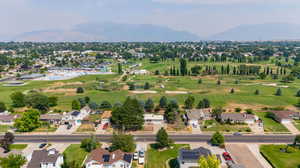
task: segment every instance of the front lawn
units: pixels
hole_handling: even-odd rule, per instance
[[[34,132],[55,132],[57,129],[57,127],[52,126],[50,127],[46,126],[42,126],[38,128],[33,131]]]
[[[7,132],[11,127],[12,126],[4,125],[0,125],[0,132]]]
[[[264,131],[267,132],[289,132],[288,129],[281,124],[276,121],[272,120],[274,119],[268,118],[266,116],[267,112],[256,112],[255,114],[261,119],[262,119],[264,126]]]
[[[300,131],[300,120],[295,120],[294,123],[295,127]]]
[[[26,144],[13,144],[10,146],[11,150],[21,150],[25,149],[28,145]]]
[[[154,148],[154,144],[150,146],[146,153],[146,163],[145,168],[166,168],[167,163],[168,159],[169,161],[177,157],[179,149],[185,147],[189,148],[189,145],[185,144],[177,144],[172,146],[172,149],[168,149],[163,151],[160,151]]]
[[[286,145],[263,145],[260,147],[260,151],[265,158],[276,168],[299,168],[300,166],[300,151],[299,149],[292,153],[283,152],[279,149],[284,148],[282,149],[286,148]]]
[[[84,149],[80,148],[80,144],[71,144],[64,152],[64,154],[66,158],[66,162],[69,163],[73,162],[74,161],[79,165],[81,166],[82,165],[84,160],[88,153]]]
[[[215,131],[226,132],[251,132],[251,130],[248,126],[247,124],[221,124],[214,120],[206,120],[201,128],[202,131],[217,132]]]

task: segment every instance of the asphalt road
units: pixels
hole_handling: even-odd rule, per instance
[[[228,142],[233,142],[239,143],[237,142],[246,143],[292,143],[294,139],[295,136],[291,135],[245,135],[237,136],[229,135],[225,135],[225,141]],[[88,137],[91,135],[34,135],[15,135],[15,142],[20,142],[18,143],[24,142],[28,143],[33,142],[31,143],[38,142],[44,142],[47,140],[50,142],[62,142],[60,143],[67,142],[79,142],[83,139]],[[170,138],[174,140],[176,142],[208,142],[211,137],[211,135],[205,135],[201,134],[197,135],[185,134],[187,135],[184,134],[180,135],[170,135]],[[149,134],[145,135],[134,135],[135,140],[138,142],[151,142],[155,141],[155,135],[152,135]],[[97,139],[99,139],[99,141],[108,142],[111,140],[112,135],[96,135]]]

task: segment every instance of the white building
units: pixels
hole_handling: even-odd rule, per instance
[[[83,108],[79,111],[74,111],[67,113],[63,115],[63,121],[66,123],[78,125],[81,125],[83,119],[87,117],[91,113],[91,109],[87,106]]]
[[[162,124],[164,123],[164,119],[163,115],[149,114],[144,114],[144,120],[146,124]]]

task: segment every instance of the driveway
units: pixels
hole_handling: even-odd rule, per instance
[[[55,132],[55,134],[63,134],[67,135],[65,134],[69,135],[73,133],[73,132],[77,132],[76,131],[79,126],[80,125],[74,125],[69,129],[67,129],[67,125],[60,125]]]
[[[264,168],[272,168],[272,167],[265,159],[261,154],[259,150],[259,145],[257,144],[247,144],[248,148],[260,163],[262,165],[263,165]]]
[[[60,152],[61,153],[63,153],[65,150],[70,144],[68,143],[54,143],[56,144],[52,144],[48,149],[50,149],[54,148]]]
[[[264,130],[263,126],[259,126],[259,124],[257,123],[253,123],[255,124],[248,124],[249,127],[254,134],[264,134]]]
[[[245,168],[264,168],[252,153],[248,148],[246,144],[228,144],[227,143],[226,148],[231,155],[234,161],[238,163],[238,164],[242,164]]]
[[[300,131],[292,124],[294,123],[283,123],[284,126],[293,134],[300,134]]]

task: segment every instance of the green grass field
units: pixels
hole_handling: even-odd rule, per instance
[[[82,97],[89,96],[93,102],[99,103],[104,100],[111,102],[111,104],[124,101],[127,96],[135,96],[140,99],[152,98],[157,104],[161,96],[165,95],[170,99],[175,99],[182,105],[188,94],[166,94],[165,91],[185,91],[192,95],[196,98],[195,106],[200,99],[207,98],[211,101],[212,106],[224,106],[232,104],[245,104],[254,106],[292,106],[297,103],[298,99],[295,94],[300,87],[300,80],[298,79],[291,83],[281,83],[280,79],[276,80],[272,80],[269,78],[265,80],[254,80],[246,76],[214,76],[196,77],[184,76],[170,77],[150,75],[130,75],[128,81],[134,82],[136,85],[143,86],[145,82],[149,82],[151,86],[150,90],[156,90],[157,94],[135,94],[123,88],[127,81],[125,82],[115,82],[119,79],[120,75],[116,74],[111,75],[89,75],[62,81],[28,81],[26,85],[15,87],[6,87],[1,85],[0,88],[1,95],[0,100],[8,104],[8,106],[11,102],[9,95],[15,91],[20,91],[24,92],[35,89],[36,90],[42,90],[47,88],[62,89],[75,89],[79,86],[82,86],[85,90],[84,94],[69,93],[68,91],[52,92],[45,92],[46,96],[58,96],[58,106],[53,108],[67,111],[71,110],[71,102],[75,99]],[[168,60],[167,62],[155,64],[151,64],[148,60],[142,60],[142,66],[138,69],[146,69],[152,72],[158,69],[159,70],[163,71],[167,69],[172,65],[179,65],[178,59],[174,61]],[[102,91],[94,89],[100,85],[99,80],[104,81],[105,86],[110,86],[117,84],[117,89],[110,91]],[[266,84],[271,84],[274,83],[288,88],[282,88],[282,96],[275,96],[274,94],[278,87],[263,85]],[[204,64],[200,62],[190,62],[189,67],[198,64],[204,66]],[[254,93],[257,88],[260,92],[260,95],[255,95]],[[231,88],[236,89],[234,94],[229,93]],[[201,78],[203,82],[202,84],[198,84],[198,79]],[[216,84],[219,78],[221,81],[221,85]],[[240,81],[239,84],[235,84],[236,79]],[[62,83],[66,85],[57,85],[57,83]],[[219,67],[222,63],[216,63]],[[213,63],[204,63],[208,65]],[[160,88],[163,84],[164,88]]]
[[[85,149],[80,148],[80,144],[71,144],[64,152],[65,157],[66,155],[66,162],[69,163],[73,162],[74,161],[79,165],[81,166],[82,165],[84,160],[88,153],[84,150]]]
[[[189,145],[178,144],[174,145],[172,149],[168,149],[163,151],[158,151],[158,150],[151,147],[150,146],[146,153],[146,163],[145,168],[166,168],[167,162],[168,160],[176,158],[178,155],[178,150],[181,148],[185,147],[189,147]]]
[[[218,131],[223,132],[251,132],[251,129],[245,124],[232,124],[234,125],[226,124],[221,124],[214,120],[207,120],[203,122],[205,123],[204,124],[201,128],[202,131],[214,132]]]
[[[264,131],[267,132],[289,132],[288,129],[281,124],[277,122],[272,119],[265,117],[266,113],[267,112],[256,112],[255,114],[261,119],[263,120],[264,127]]]
[[[7,132],[10,128],[12,126],[4,125],[0,125],[0,132]]]
[[[292,153],[281,152],[279,149],[287,147],[284,145],[263,145],[260,147],[260,151],[267,160],[276,168],[299,168],[300,166],[300,151],[299,148],[296,152]]]

